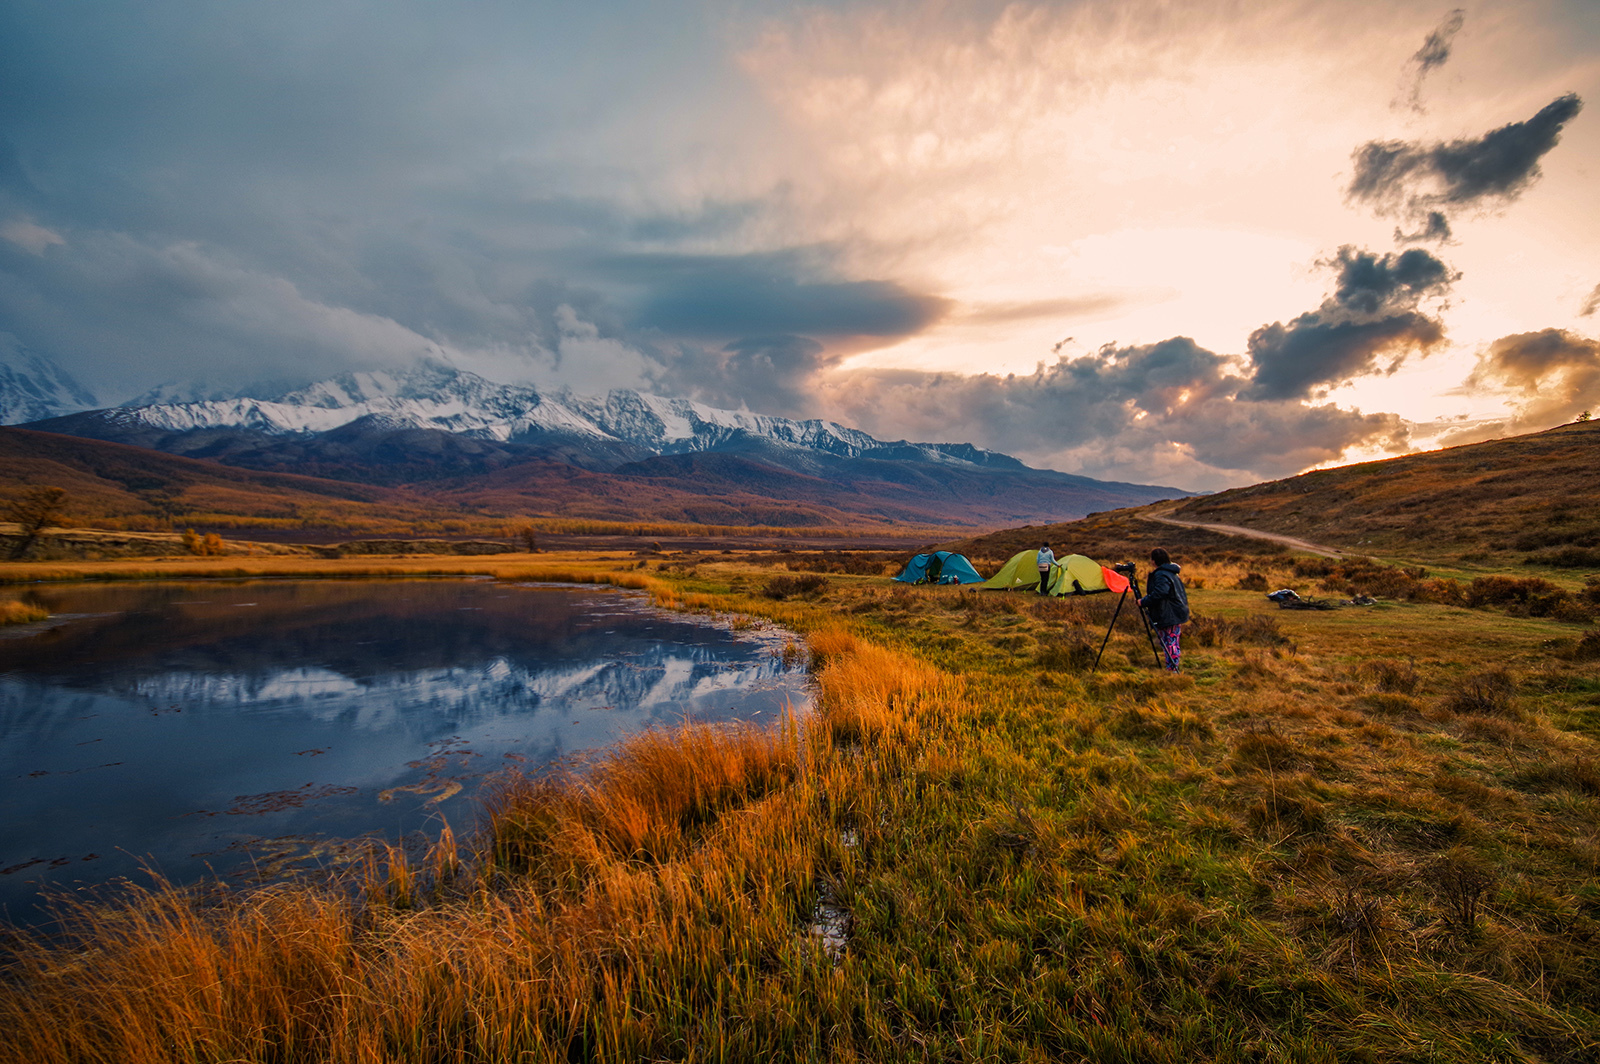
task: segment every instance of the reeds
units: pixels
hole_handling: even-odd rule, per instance
[[[30,603],[12,600],[0,601],[0,626],[33,623],[47,619],[49,615],[48,610]]]

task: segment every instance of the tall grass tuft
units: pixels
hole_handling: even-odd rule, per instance
[[[792,723],[776,733],[741,724],[721,726],[687,726],[671,731],[655,729],[627,738],[596,761],[564,773],[533,778],[515,773],[504,778],[488,800],[488,859],[495,870],[534,874],[544,882],[573,888],[618,860],[659,862],[680,854],[693,841],[695,829],[728,808],[748,802],[793,779],[798,768],[798,739]]]
[[[946,686],[945,674],[904,654],[875,644],[859,643],[851,653],[830,658],[817,674],[821,691],[820,712],[836,743],[880,743],[890,748],[914,742],[921,729],[920,715],[926,708],[923,697]]]
[[[11,600],[9,601],[0,601],[0,626],[33,623],[47,619],[50,613],[45,609],[28,603]]]

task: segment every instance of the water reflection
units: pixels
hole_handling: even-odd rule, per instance
[[[283,860],[325,860],[335,840],[377,831],[392,837],[423,829],[442,816],[459,828],[471,820],[475,790],[484,777],[510,764],[535,767],[648,726],[681,720],[769,719],[808,700],[802,673],[781,663],[781,633],[737,631],[650,609],[640,597],[613,591],[505,585],[480,581],[308,582],[59,587],[35,595],[66,623],[0,641],[0,776],[6,815],[0,819],[0,898],[14,919],[25,919],[39,882],[93,882],[133,873],[145,855],[174,879],[277,869]]]

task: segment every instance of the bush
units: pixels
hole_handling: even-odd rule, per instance
[[[1583,634],[1571,654],[1572,660],[1579,661],[1587,661],[1600,660],[1600,629],[1594,629]]]
[[[1444,708],[1455,715],[1515,716],[1513,701],[1515,682],[1506,669],[1494,668],[1475,673],[1460,681],[1445,698]]]
[[[827,587],[829,582],[826,577],[818,575],[806,575],[797,577],[777,576],[769,579],[760,591],[763,596],[780,601],[792,596],[803,596],[819,594]]]
[[[1535,577],[1486,576],[1474,579],[1468,587],[1466,594],[1467,604],[1472,607],[1526,605],[1562,593],[1561,589],[1550,581]]]
[[[1375,660],[1363,663],[1357,670],[1360,677],[1385,692],[1395,692],[1409,695],[1415,693],[1420,681],[1414,662],[1401,663],[1389,660]]]
[[[1267,591],[1268,583],[1265,576],[1257,572],[1251,571],[1245,574],[1236,585],[1236,589],[1247,591],[1258,591],[1263,592]]]
[[[1600,568],[1600,548],[1567,546],[1558,549],[1539,551],[1524,558],[1524,564],[1546,566],[1560,568]]]

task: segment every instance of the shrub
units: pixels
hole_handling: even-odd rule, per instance
[[[1265,592],[1269,586],[1265,576],[1255,571],[1249,571],[1235,585],[1237,590]]]
[[[1572,651],[1572,659],[1576,661],[1585,661],[1600,660],[1600,629],[1595,629],[1584,633]]]
[[[1600,568],[1600,548],[1572,546],[1567,546],[1562,548],[1540,551],[1524,557],[1524,564],[1547,566],[1559,568]]]
[[[1414,662],[1409,661],[1403,664],[1390,660],[1376,660],[1363,663],[1357,670],[1358,675],[1384,692],[1396,692],[1409,695],[1415,693],[1420,681]]]
[[[797,577],[777,576],[769,579],[761,590],[761,594],[768,598],[780,601],[792,596],[806,596],[819,594],[827,587],[829,582],[826,577],[818,575],[806,575]]]
[[[1515,716],[1513,705],[1515,681],[1505,669],[1493,668],[1470,675],[1458,683],[1445,698],[1444,708],[1455,715]]]
[[[1536,577],[1510,577],[1497,575],[1475,578],[1466,590],[1466,605],[1476,608],[1487,606],[1519,606],[1530,607],[1537,603],[1543,603],[1564,593],[1561,588],[1549,581]]]

